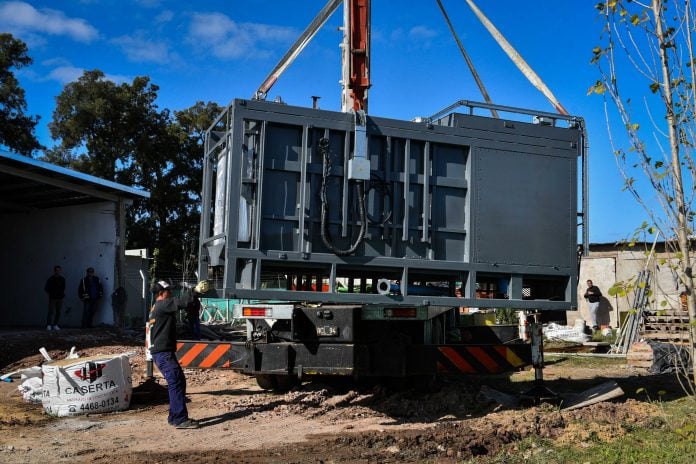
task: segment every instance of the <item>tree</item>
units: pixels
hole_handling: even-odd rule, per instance
[[[694,151],[696,147],[696,59],[694,52],[694,10],[690,0],[684,2],[661,0],[638,1],[624,0],[611,0],[597,5],[605,25],[601,45],[594,49],[593,61],[599,67],[600,79],[589,90],[604,96],[614,106],[623,126],[623,131],[611,130],[612,115],[607,113],[610,138],[618,166],[625,180],[625,187],[643,207],[651,221],[665,240],[676,261],[675,270],[686,294],[691,334],[691,359],[694,369],[692,389],[696,382],[696,307],[691,250],[694,233],[690,226],[694,219],[694,186],[696,182],[696,166],[694,162]],[[657,199],[659,207],[652,206],[645,188]],[[633,176],[635,170],[643,175],[641,180]]]
[[[187,264],[193,259],[192,255],[197,251],[197,243],[200,220],[200,196],[202,181],[203,134],[220,112],[220,107],[214,103],[197,102],[193,107],[175,112],[173,118],[166,112],[167,125],[152,128],[152,135],[157,141],[157,146],[152,148],[150,157],[130,165],[126,170],[132,182],[151,191],[151,199],[141,204],[139,208],[131,208],[130,212],[133,216],[129,242],[136,247],[144,246],[154,237],[158,237],[157,268],[165,274],[189,270]]]
[[[159,88],[155,85],[150,84],[148,77],[136,77],[131,84],[125,83],[119,85],[105,78],[104,73],[98,70],[86,71],[76,82],[68,83],[56,98],[56,107],[53,113],[53,120],[49,125],[52,138],[60,140],[60,145],[52,150],[51,154],[69,161],[71,167],[86,173],[110,180],[117,180],[119,167],[117,161],[124,163],[132,162],[136,154],[145,152],[146,146],[151,144],[150,135],[153,127],[164,122],[155,102]]]
[[[27,54],[28,50],[26,44],[7,33],[0,33],[0,144],[5,146],[14,151],[27,156],[31,156],[32,152],[42,147],[39,143],[34,134],[35,127],[39,118],[25,115],[26,108],[25,93],[11,69],[14,68],[18,69],[31,64],[32,60]]]
[[[154,266],[159,272],[171,275],[182,270],[194,247],[198,236],[203,149],[202,144],[204,131],[220,111],[216,104],[199,102],[191,108],[172,114],[168,109],[160,110],[156,104],[158,88],[145,77],[137,77],[130,83],[118,85],[105,79],[101,71],[87,71],[75,82],[68,84],[57,98],[57,105],[50,128],[54,138],[60,139],[61,144],[45,152],[46,159],[90,174],[149,191],[151,198],[138,200],[127,210],[127,243],[129,247],[156,250]]]

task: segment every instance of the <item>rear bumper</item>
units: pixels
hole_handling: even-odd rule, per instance
[[[527,344],[489,344],[467,345],[460,344],[438,345],[419,345],[401,346],[397,344],[356,344],[340,343],[311,345],[298,343],[265,343],[180,341],[177,347],[177,356],[183,368],[227,368],[250,374],[288,374],[300,377],[307,375],[341,375],[359,377],[402,377],[440,373],[477,374],[496,374],[515,371],[531,364],[531,347]]]

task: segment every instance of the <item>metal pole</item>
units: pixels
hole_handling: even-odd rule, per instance
[[[341,84],[342,88],[341,109],[342,112],[346,113],[351,111],[353,107],[353,101],[349,86],[350,86],[350,31],[351,27],[350,20],[350,0],[343,0],[343,37],[341,45],[342,67],[342,73]]]
[[[336,10],[342,2],[342,0],[329,0],[329,1],[286,53],[267,77],[255,93],[252,98],[264,100],[268,92],[280,76],[290,65],[308,44],[328,19]]]
[[[440,0],[436,0],[453,37],[455,40],[462,55],[465,60],[474,79],[484,99],[487,103],[492,104],[490,97],[486,89],[475,68],[473,63],[468,54],[465,50],[455,30],[445,9]],[[500,118],[496,110],[492,108],[489,108],[493,117]]]
[[[565,115],[570,115],[567,111],[556,98],[551,91],[521,56],[492,23],[478,8],[472,0],[466,0],[467,3],[477,17],[517,67],[525,76],[552,104],[558,113]]]

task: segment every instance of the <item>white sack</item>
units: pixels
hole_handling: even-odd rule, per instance
[[[48,414],[58,416],[67,416],[91,413],[99,413],[124,410],[129,407],[132,390],[132,381],[130,364],[127,355],[96,356],[74,359],[66,359],[42,365],[43,379],[43,407]]]
[[[43,388],[42,381],[40,377],[29,377],[17,387],[22,395],[25,401],[36,403],[41,403],[43,395]]]
[[[573,327],[559,325],[554,323],[550,323],[545,327],[543,329],[543,335],[550,340],[559,340],[582,343],[589,341],[590,337],[589,335],[585,334],[582,328],[584,325],[577,324]]]

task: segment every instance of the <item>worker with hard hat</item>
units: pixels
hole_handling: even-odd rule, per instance
[[[150,332],[150,351],[155,363],[167,382],[170,405],[168,423],[179,429],[195,429],[199,427],[198,421],[189,418],[186,406],[186,380],[182,369],[176,357],[176,316],[178,311],[187,307],[195,297],[195,295],[205,293],[208,285],[206,281],[199,282],[192,291],[184,288],[180,297],[172,297],[172,291],[173,285],[167,281],[161,280],[155,283],[152,290],[155,295],[155,302],[149,314]]]

